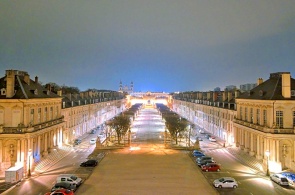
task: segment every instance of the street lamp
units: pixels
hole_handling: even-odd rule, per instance
[[[28,154],[29,161],[28,164],[28,175],[26,176],[30,177],[31,175],[31,164],[30,159],[31,161],[31,156],[32,152],[31,149],[29,149]]]
[[[266,152],[265,150],[265,154],[267,157],[267,169],[266,176],[269,176],[270,175],[269,170],[269,158],[270,152],[268,149]]]

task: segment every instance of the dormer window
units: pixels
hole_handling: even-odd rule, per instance
[[[259,95],[261,98],[264,94],[263,90],[259,90]]]
[[[1,90],[1,95],[6,95],[6,90],[7,89],[3,88]]]
[[[34,91],[35,96],[36,95],[38,95],[38,90],[36,88]]]

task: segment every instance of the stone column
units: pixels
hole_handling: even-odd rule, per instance
[[[20,161],[21,163],[21,146],[19,138],[17,141],[16,151],[17,149],[17,159],[16,159],[18,164]]]
[[[249,152],[250,156],[254,156],[255,153],[254,148],[254,141],[253,137],[254,137],[253,133],[250,133],[250,154]]]
[[[41,139],[40,135],[38,135],[37,140],[37,156],[40,157],[40,149],[41,143]]]
[[[48,150],[47,152],[48,147],[47,138],[48,133],[44,133],[46,134],[43,134],[44,146],[43,145],[44,149],[43,154],[44,157],[48,155]]]

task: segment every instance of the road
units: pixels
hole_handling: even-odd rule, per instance
[[[85,180],[75,193],[76,195],[93,194],[166,194],[211,194],[242,195],[247,194],[251,195],[294,194],[295,190],[291,187],[282,187],[274,183],[266,176],[244,165],[233,156],[219,143],[211,142],[204,138],[200,143],[201,149],[208,155],[213,157],[220,164],[222,168],[220,172],[202,172],[199,167],[195,164],[195,159],[190,155],[189,151],[170,148],[165,148],[163,133],[165,126],[161,118],[156,109],[143,109],[132,124],[132,136],[131,147],[127,147],[122,149],[106,150],[106,155],[96,168],[91,168],[79,167],[80,163],[85,160],[94,149],[94,145],[89,145],[89,140],[99,134],[90,135],[83,140],[81,144],[72,149],[70,154],[63,158],[56,164],[42,174],[23,181],[20,185],[2,194],[15,195],[15,194],[30,195],[41,195],[50,190],[54,183],[57,176],[63,173],[73,173],[81,177]],[[226,176],[234,177],[238,182],[239,186],[237,189],[215,189],[212,184],[213,180]]]

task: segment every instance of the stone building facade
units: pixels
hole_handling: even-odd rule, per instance
[[[249,155],[253,156],[258,159],[262,159],[264,163],[264,169],[266,169],[267,161],[269,162],[269,167],[270,171],[276,172],[288,169],[295,170],[295,79],[291,78],[290,72],[271,73],[269,79],[264,82],[261,78],[258,79],[256,87],[246,93],[241,93],[237,90],[233,91],[209,92],[186,92],[173,95],[173,109],[178,113],[196,124],[201,129],[205,130],[222,139],[225,140],[225,144],[235,146]]]
[[[5,76],[0,79],[0,171],[4,171],[10,167],[15,166],[23,166],[26,174],[29,168],[30,163],[30,170],[34,170],[34,164],[46,156],[54,149],[65,144],[71,144],[75,138],[88,132],[97,125],[114,116],[125,109],[125,101],[122,93],[104,90],[91,91],[83,92],[79,94],[64,95],[61,90],[57,93],[51,92],[50,87],[47,89],[40,84],[36,76],[34,80],[30,79],[30,75],[26,71],[12,70],[6,70]]]

